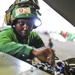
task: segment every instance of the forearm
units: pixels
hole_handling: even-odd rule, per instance
[[[9,42],[7,43],[0,43],[0,51],[2,52],[9,53],[11,55],[18,54],[16,53],[22,54],[22,53],[29,56],[32,49],[33,48],[25,44],[20,44],[13,42]]]

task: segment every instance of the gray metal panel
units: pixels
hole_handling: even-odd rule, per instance
[[[42,0],[44,1],[57,12],[62,16],[74,26],[75,26],[75,0]]]
[[[31,65],[25,62],[14,57],[4,53],[0,52],[0,75],[51,75],[39,69],[37,69]],[[33,67],[33,71],[32,73],[32,69]]]

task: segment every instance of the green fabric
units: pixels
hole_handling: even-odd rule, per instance
[[[32,49],[34,47],[38,48],[44,46],[44,44],[39,35],[35,32],[31,32],[29,37],[28,38],[28,39],[27,43],[23,42],[24,43],[19,43],[19,41],[18,41],[16,36],[11,28],[7,28],[9,29],[6,29],[0,32],[0,51],[3,52],[7,53],[11,55],[20,54],[18,55],[24,54],[28,56],[29,56]],[[25,40],[26,42],[26,39]]]
[[[37,17],[37,16],[36,12],[32,12],[32,11],[30,7],[26,7],[20,8],[21,7],[16,7],[12,12],[12,17],[15,18],[32,18]]]
[[[75,39],[75,34],[71,33],[68,34],[68,39],[71,40]]]

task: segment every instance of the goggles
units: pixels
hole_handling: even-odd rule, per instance
[[[33,30],[34,29],[41,25],[42,23],[40,19],[38,18],[31,19],[27,18],[25,21],[24,19],[16,22],[16,24],[20,24],[22,26],[26,24],[29,26],[33,26]]]
[[[38,18],[31,19],[27,18],[27,19],[22,21],[22,20],[18,22],[17,20],[17,23],[21,25],[22,25],[26,24],[30,26],[31,25],[33,25],[33,28],[38,27],[42,24],[41,20]]]

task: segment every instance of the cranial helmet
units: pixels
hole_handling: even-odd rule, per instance
[[[37,15],[35,11],[31,10],[31,8],[29,7],[23,7],[19,8],[15,8],[12,12],[12,17],[11,15],[12,19],[19,18],[32,18],[37,17]]]
[[[5,23],[8,25],[14,24],[13,23],[14,21],[19,18],[26,18],[24,19],[29,18],[34,18],[34,24],[33,28],[35,28],[39,26],[40,24],[41,26],[41,21],[38,17],[37,15],[37,11],[39,8],[39,6],[35,4],[37,4],[36,1],[38,0],[17,0],[13,3],[15,4],[12,4],[6,12],[4,19]],[[39,23],[36,23],[37,20]],[[32,2],[31,3],[31,1],[32,1]],[[33,2],[34,1],[36,2]]]

